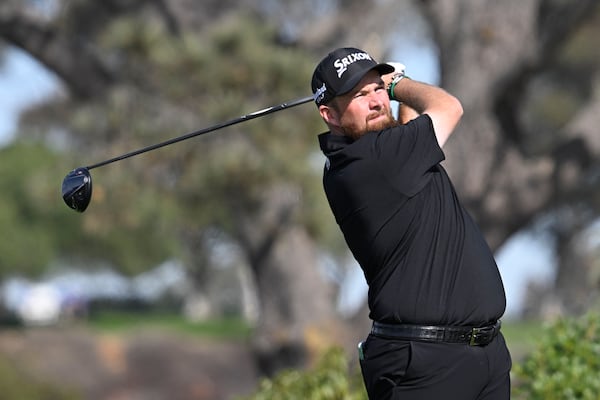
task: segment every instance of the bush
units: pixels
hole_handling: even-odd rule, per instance
[[[513,367],[513,398],[532,400],[600,400],[600,314],[590,314],[578,319],[560,319],[546,327],[538,338],[536,347],[519,363]],[[256,394],[245,400],[363,400],[367,399],[359,369],[350,367],[345,353],[340,348],[333,348],[324,354],[314,369],[307,371],[288,370],[280,373],[272,379],[266,379],[262,381]]]
[[[354,368],[349,367],[349,363],[343,350],[339,348],[332,348],[323,355],[314,369],[307,371],[287,370],[280,373],[272,379],[266,379],[261,382],[258,392],[246,400],[366,400],[367,396],[358,367]]]
[[[514,392],[517,398],[536,400],[568,399],[595,400],[600,399],[600,316],[596,314],[591,314],[577,319],[562,319],[555,322],[544,330],[535,349],[519,364],[513,370],[515,379]]]

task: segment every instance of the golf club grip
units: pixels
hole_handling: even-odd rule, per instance
[[[160,148],[207,133],[266,115],[282,110],[313,101],[313,96],[308,96],[303,98],[298,99],[267,108],[221,123],[174,138],[149,146],[91,165],[86,167],[89,170],[96,168],[118,161]]]

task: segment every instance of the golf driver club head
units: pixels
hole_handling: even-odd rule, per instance
[[[90,202],[92,194],[92,180],[88,169],[84,167],[80,167],[75,169],[67,174],[62,183],[62,195],[65,202],[69,207],[79,212],[84,212],[88,206]]]

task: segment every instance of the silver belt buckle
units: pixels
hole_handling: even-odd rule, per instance
[[[477,328],[472,328],[471,333],[471,335],[469,343],[470,346],[476,346],[480,345],[475,341],[481,336],[485,337],[489,335],[489,341],[487,342],[491,341],[494,332],[495,326],[489,326],[485,327]]]
[[[473,328],[471,331],[471,333],[469,345],[471,346],[475,346],[477,345],[476,343],[477,335],[481,332],[482,328]]]

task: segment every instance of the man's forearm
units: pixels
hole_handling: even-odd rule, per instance
[[[443,89],[439,87],[416,81],[406,78],[397,82],[393,89],[393,97],[407,106],[413,109],[417,114],[428,114],[432,120],[435,132],[439,145],[443,146],[462,117],[463,111],[462,106],[458,99]]]
[[[419,114],[425,113],[428,109],[435,108],[439,108],[443,109],[454,105],[454,97],[442,88],[407,78],[400,80],[394,88],[394,98],[413,109]]]

